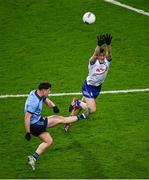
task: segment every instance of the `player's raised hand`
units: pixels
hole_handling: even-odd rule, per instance
[[[112,38],[111,34],[106,34],[105,37],[105,41],[106,45],[110,45],[111,44]]]
[[[97,42],[98,46],[102,46],[105,42],[105,35],[99,35],[101,36],[97,36]]]
[[[31,139],[31,134],[30,133],[26,133],[25,135],[25,139],[28,141],[32,140]]]

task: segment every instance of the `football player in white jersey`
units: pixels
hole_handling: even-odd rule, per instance
[[[112,36],[109,34],[105,34],[107,35],[101,35],[97,37],[97,46],[92,56],[89,60],[89,63],[88,68],[89,72],[87,77],[82,87],[82,96],[83,94],[82,100],[80,100],[77,98],[73,98],[73,100],[70,106],[69,107],[69,112],[71,112],[71,115],[76,115],[81,111],[79,110],[89,108],[91,113],[95,112],[96,110],[96,103],[95,99],[97,98],[100,93],[102,85],[107,75],[109,68],[110,63],[112,59],[112,48],[111,44]],[[64,129],[65,132],[67,132],[71,125],[72,124],[65,124]],[[102,48],[102,44],[103,45],[106,44],[106,48]]]

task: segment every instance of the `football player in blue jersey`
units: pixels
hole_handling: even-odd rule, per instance
[[[59,113],[59,108],[48,98],[48,94],[50,93],[51,88],[51,84],[47,82],[44,82],[39,84],[38,89],[36,90],[31,91],[27,98],[25,105],[25,113],[24,117],[25,129],[25,137],[29,142],[31,139],[31,135],[33,135],[39,138],[42,142],[38,147],[34,153],[32,155],[28,156],[28,164],[33,168],[31,169],[35,170],[35,165],[38,158],[52,143],[52,138],[50,134],[47,130],[47,129],[52,127],[58,124],[75,122],[82,119],[86,119],[88,117],[89,113],[89,109],[88,109],[83,113],[79,115],[75,116],[65,117],[56,115],[45,117],[41,116],[42,106],[44,102],[49,108],[53,108],[54,113]]]

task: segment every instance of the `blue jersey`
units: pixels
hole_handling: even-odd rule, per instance
[[[38,122],[41,117],[42,106],[43,102],[46,98],[45,96],[41,97],[38,95],[36,90],[32,90],[34,91],[31,91],[27,98],[25,105],[25,113],[28,112],[32,114],[31,118],[30,119],[30,123],[31,125],[37,122]]]

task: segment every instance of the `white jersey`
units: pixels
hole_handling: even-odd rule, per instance
[[[89,73],[86,80],[87,80],[87,84],[90,85],[94,86],[98,86],[103,83],[107,75],[110,63],[105,57],[104,62],[105,63],[100,64],[99,60],[97,59],[95,63],[96,64],[91,65],[89,61],[89,63],[88,67],[89,71]]]

